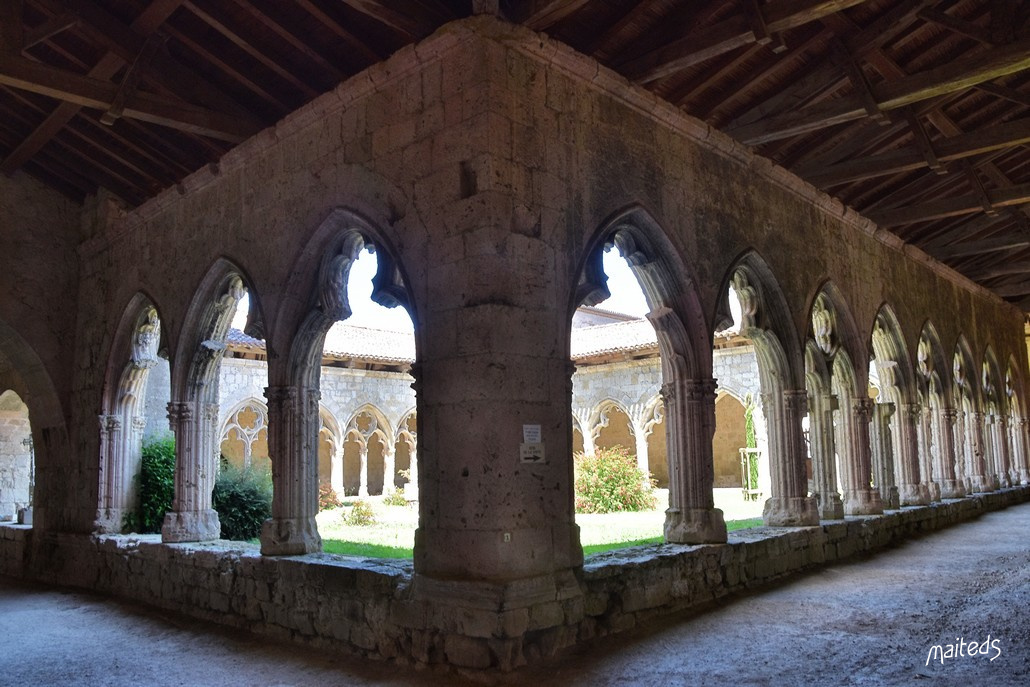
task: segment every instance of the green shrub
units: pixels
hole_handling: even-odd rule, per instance
[[[137,529],[142,533],[155,533],[160,532],[166,513],[171,510],[174,494],[175,458],[175,442],[173,437],[143,443],[140,472],[138,476],[139,508],[137,516],[130,522],[125,522],[126,529]]]
[[[635,458],[623,447],[617,446],[612,448],[598,449],[594,455],[576,454],[575,459],[575,504],[577,513],[607,513],[619,511],[636,511],[649,510],[656,507],[655,482],[637,467]]]
[[[346,524],[352,526],[370,526],[376,524],[376,517],[374,509],[371,503],[363,500],[356,500],[353,504],[345,519]]]
[[[343,504],[339,498],[337,493],[328,482],[320,482],[318,498],[319,504],[319,511],[327,510],[341,507]]]
[[[399,488],[389,492],[384,496],[383,501],[384,504],[390,506],[407,506],[408,502],[405,496],[403,488]]]
[[[219,474],[212,495],[213,507],[218,512],[221,525],[221,538],[231,540],[248,540],[256,538],[260,535],[262,524],[271,516],[272,482],[270,470],[266,467],[260,468],[252,465],[242,468],[225,464]]]

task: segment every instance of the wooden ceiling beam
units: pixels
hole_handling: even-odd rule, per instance
[[[921,151],[911,148],[906,148],[820,168],[809,168],[804,172],[805,179],[822,188],[848,182],[925,168],[929,165],[927,159]],[[933,144],[933,153],[938,161],[944,163],[993,151],[1030,143],[1030,118],[985,128],[977,132],[959,135]]]
[[[732,17],[712,26],[697,30],[637,57],[620,63],[616,66],[628,79],[644,83],[649,83],[737,48],[758,41],[753,22],[743,13],[737,13]],[[773,5],[768,5],[760,8],[768,34],[777,33],[794,28],[847,8],[860,4],[866,0],[781,0]]]
[[[63,13],[48,19],[42,24],[27,31],[25,34],[23,50],[26,50],[78,25],[80,20],[72,14],[68,13]]]
[[[858,60],[875,51],[894,38],[915,21],[917,10],[937,0],[918,0],[907,5],[903,3],[890,11],[865,28],[860,28],[841,14],[830,14],[820,19],[821,23],[841,40],[847,53],[853,60]],[[791,80],[791,85],[731,121],[728,126],[736,128],[763,118],[809,105],[837,90],[845,81],[846,77],[840,66],[829,60],[820,60],[817,67],[805,75]]]
[[[0,163],[0,172],[10,174],[20,167],[76,115],[80,108],[72,103],[62,103]],[[130,26],[133,30],[148,36],[156,30],[181,4],[182,0],[153,0]],[[125,62],[109,50],[86,75],[95,79],[110,79]]]
[[[868,217],[881,226],[888,227],[932,220],[983,211],[980,193],[976,193],[959,197],[942,199],[922,204],[879,212],[866,213]],[[1030,182],[1005,188],[985,190],[986,202],[994,209],[1030,203]]]
[[[1000,265],[996,265],[990,268],[977,273],[977,280],[988,280],[1003,277],[1022,274],[1030,272],[1030,261],[1014,261]]]
[[[437,16],[425,10],[424,6],[418,3],[406,2],[399,3],[394,0],[343,0],[344,3],[356,11],[370,17],[413,40],[418,40],[430,34],[438,25],[455,18],[449,13],[444,16]],[[585,4],[585,0],[576,0],[580,5]]]
[[[239,8],[243,10],[271,31],[290,44],[293,49],[307,56],[329,74],[333,82],[340,82],[346,77],[340,70],[327,59],[311,47],[307,41],[302,40],[287,28],[264,13],[247,0],[233,0]]]
[[[107,110],[116,100],[119,88],[110,82],[83,76],[16,57],[0,58],[0,83],[68,102],[80,107]],[[123,112],[124,116],[226,141],[238,143],[257,132],[233,117],[149,93],[136,93],[132,102],[126,103]]]
[[[512,3],[513,9],[508,13],[511,20],[515,23],[523,24],[536,31],[542,31],[555,24],[587,5],[590,0],[523,0],[523,2]],[[349,4],[356,3],[360,4],[360,0],[345,0]]]
[[[1030,107],[1030,94],[1025,94],[1013,88],[991,83],[976,84],[976,88],[981,91],[1009,101],[1025,107]]]
[[[1030,238],[1025,237],[1005,237],[958,243],[935,250],[932,255],[940,260],[949,260],[962,257],[998,252],[1030,247]]]
[[[373,50],[363,41],[347,30],[317,6],[310,0],[295,0],[305,11],[358,51],[364,61],[368,63],[374,63],[380,60],[381,56]]]
[[[995,45],[988,29],[949,15],[935,8],[928,7],[918,12],[918,18],[939,25],[953,32],[989,46]]]
[[[317,97],[320,93],[272,59],[256,48],[248,41],[230,28],[224,23],[189,0],[185,0],[184,5],[188,10],[209,26],[222,35],[234,45],[245,53],[302,92],[309,99]]]
[[[902,78],[872,86],[877,106],[881,110],[893,110],[920,102],[936,96],[966,89],[983,82],[1030,68],[1030,41],[1021,41]],[[807,133],[838,124],[859,119],[867,115],[863,100],[858,95],[850,95],[803,110],[790,112],[726,131],[731,135],[749,145],[755,145]]]

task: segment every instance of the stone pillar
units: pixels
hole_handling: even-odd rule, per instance
[[[213,444],[214,426],[217,421],[217,405],[200,402],[173,402],[168,403],[168,417],[176,443],[175,495],[171,512],[167,513],[162,528],[162,541],[170,543],[214,540],[220,537],[220,524],[217,512],[212,507],[211,498],[218,467],[216,448]]]
[[[634,437],[637,465],[644,475],[646,480],[650,478],[649,461],[647,438],[647,434],[639,417],[635,416],[631,418],[631,427]]]
[[[409,456],[410,460],[409,465],[409,480],[405,487],[404,493],[405,497],[408,501],[418,501],[419,495],[418,462],[417,439],[413,439],[410,445]]]
[[[321,551],[321,542],[315,520],[318,509],[318,448],[319,426],[318,402],[320,398],[319,389],[291,386],[278,386],[265,388],[265,395],[268,402],[268,441],[273,477],[272,517],[264,523],[260,537],[262,555],[296,555]]]
[[[98,533],[116,533],[121,531],[121,519],[123,515],[121,508],[120,482],[123,458],[121,449],[124,445],[122,438],[123,425],[121,417],[114,415],[99,415],[100,433],[100,455],[105,457],[101,464],[101,477],[99,481],[99,506],[96,527]]]
[[[809,439],[813,469],[813,480],[817,497],[819,517],[824,520],[842,519],[844,515],[844,508],[837,486],[833,424],[833,413],[837,403],[836,397],[826,393],[815,393],[809,397]]]
[[[1002,415],[995,416],[994,433],[999,483],[1002,488],[1006,488],[1011,487],[1014,483],[1011,478],[1011,466],[1008,437],[1008,422],[1006,417]]]
[[[1018,420],[1018,427],[1017,446],[1020,457],[1019,466],[1019,476],[1021,485],[1025,485],[1030,484],[1030,428],[1027,427],[1030,423],[1027,419],[1022,418]]]
[[[884,511],[884,503],[880,493],[872,486],[872,451],[870,443],[870,423],[873,417],[874,405],[870,398],[852,398],[850,416],[846,415],[844,435],[848,438],[848,453],[844,463],[848,472],[847,485],[844,501],[845,514],[853,516],[879,514]]]
[[[807,392],[803,390],[786,390],[780,394],[763,392],[762,397],[768,423],[770,446],[769,460],[772,480],[772,496],[766,501],[763,511],[763,521],[770,526],[802,526],[819,525],[819,514],[815,499],[807,496],[807,481],[805,473],[805,459],[807,454],[804,439],[802,421],[807,411]]]
[[[955,408],[943,408],[938,410],[940,426],[939,436],[940,440],[939,455],[941,498],[947,499],[962,498],[965,494],[964,484],[956,477],[956,465],[957,461],[955,436],[957,429],[956,425],[958,414]]]
[[[384,438],[383,443],[384,473],[382,493],[384,496],[393,492],[396,490],[395,479],[396,474],[395,461],[395,445],[392,439]]]
[[[899,496],[894,477],[892,436],[890,425],[890,420],[895,411],[894,403],[875,403],[871,426],[871,450],[873,478],[879,489],[884,509],[896,509],[900,507]]]
[[[335,438],[332,444],[332,452],[330,467],[330,486],[336,494],[341,495],[344,493],[344,441],[343,437]]]
[[[993,490],[985,473],[984,440],[984,414],[978,411],[966,414],[967,422],[967,429],[971,437],[971,454],[969,458],[967,477],[971,491],[981,493]]]
[[[369,438],[363,437],[358,443],[359,451],[358,457],[359,465],[359,476],[358,497],[369,497],[368,484],[368,444]]]
[[[921,405],[917,425],[917,440],[918,460],[921,484],[926,487],[931,502],[940,501],[941,488],[935,478],[939,476],[940,470],[936,457],[937,449],[934,441],[933,426],[933,408],[927,403]]]
[[[930,494],[928,486],[920,480],[918,430],[922,415],[920,403],[903,403],[899,419],[898,434],[900,446],[897,454],[901,483],[898,488],[901,506],[911,506],[926,505],[930,503]]]
[[[664,531],[666,541],[673,543],[723,543],[728,540],[722,511],[715,508],[713,499],[714,469],[712,448],[715,426],[715,379],[701,380],[674,380],[663,385],[661,391],[666,413],[670,491]]]
[[[953,429],[954,443],[956,455],[955,465],[956,481],[964,496],[972,493],[970,481],[968,477],[971,449],[971,440],[968,434],[969,430],[967,412],[956,409],[956,419]]]

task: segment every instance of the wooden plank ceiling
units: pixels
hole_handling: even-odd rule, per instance
[[[0,172],[23,170],[78,201],[104,186],[135,206],[225,153],[235,144],[403,46],[427,36],[449,20],[489,11],[553,36],[748,145],[1020,307],[1030,312],[1030,0],[149,0],[0,0]]]

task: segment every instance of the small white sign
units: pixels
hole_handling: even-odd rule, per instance
[[[521,462],[526,463],[546,463],[544,445],[545,444],[537,442],[527,442],[521,444],[520,451]]]
[[[542,442],[542,436],[541,425],[537,424],[523,424],[523,441],[527,444],[537,444]]]

